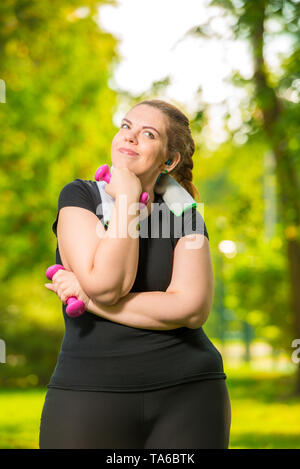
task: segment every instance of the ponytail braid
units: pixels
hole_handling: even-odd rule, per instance
[[[192,172],[194,164],[193,161],[192,156],[196,147],[193,144],[191,153],[186,152],[185,156],[174,169],[171,173],[173,178],[187,190],[194,199],[200,201],[200,195],[196,187],[192,182],[193,178],[193,174]]]

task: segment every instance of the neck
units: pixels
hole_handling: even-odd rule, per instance
[[[151,211],[151,206],[154,202],[155,198],[155,194],[154,190],[159,173],[156,172],[156,174],[147,175],[147,179],[144,175],[138,176],[140,180],[142,187],[142,192],[148,192],[150,198],[148,202],[147,207],[148,214],[149,216],[153,209],[153,206]]]

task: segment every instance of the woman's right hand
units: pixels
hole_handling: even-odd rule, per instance
[[[105,187],[105,191],[112,197],[115,199],[119,194],[125,194],[129,196],[133,196],[139,198],[142,192],[142,186],[139,178],[131,171],[127,167],[123,168],[113,168],[110,181]]]
[[[82,288],[75,274],[71,271],[64,269],[60,269],[52,276],[52,283],[46,283],[45,287],[54,292],[66,306],[68,297],[75,297],[80,300],[85,304],[86,310],[91,300]]]

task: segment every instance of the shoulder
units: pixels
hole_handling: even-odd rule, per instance
[[[209,237],[205,221],[199,210],[197,206],[193,206],[183,211],[183,213],[179,216],[174,216],[174,234],[175,238],[179,238],[184,237],[189,235],[198,234],[204,235],[209,242]]]
[[[62,202],[75,200],[93,200],[96,194],[95,189],[96,189],[94,181],[81,179],[77,177],[76,179],[66,184],[61,190],[59,196],[59,202]]]
[[[52,230],[56,235],[56,230],[58,218],[59,211],[64,207],[78,207],[86,209],[96,214],[97,206],[99,203],[97,192],[97,184],[93,181],[78,178],[64,185],[59,194],[58,203],[57,215],[55,220],[52,226]]]
[[[76,178],[76,179],[64,185],[62,189],[61,188],[61,193],[81,191],[85,191],[89,190],[92,186],[93,181]]]
[[[159,219],[159,225],[162,223],[168,224],[164,228],[164,232],[169,234],[174,249],[179,239],[185,236],[199,234],[204,235],[209,242],[209,237],[206,225],[204,219],[199,210],[200,210],[197,203],[182,210],[180,214],[178,214],[178,206],[175,212],[164,200],[161,194],[155,193],[155,202],[157,206],[157,209],[153,211],[153,218]],[[162,211],[162,216],[159,215]]]

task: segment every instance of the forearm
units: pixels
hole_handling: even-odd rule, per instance
[[[108,306],[102,304],[91,300],[88,306],[88,311],[104,318],[127,326],[144,329],[157,330],[168,330],[183,327],[189,327],[189,320],[184,314],[185,308],[181,296],[175,292],[164,292],[157,291],[153,292],[146,292],[130,293],[125,297],[120,299],[116,304]]]
[[[132,233],[132,227],[137,228],[138,222],[135,224],[140,212],[136,209],[134,214],[129,214],[129,207],[133,204],[139,202],[139,196],[132,195],[131,197],[116,197],[114,207],[110,221],[104,237],[100,239],[95,255],[93,269],[91,275],[96,280],[92,296],[92,300],[101,302],[103,299],[103,291],[111,293],[113,298],[118,298],[126,295],[132,287],[137,273],[139,254],[139,235],[137,229],[135,236]]]

